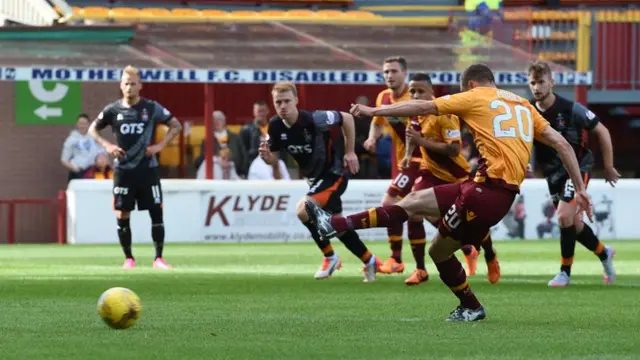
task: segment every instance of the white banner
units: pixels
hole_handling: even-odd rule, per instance
[[[274,83],[280,81],[289,81],[299,84],[365,84],[384,85],[383,72],[367,70],[345,70],[323,69],[316,70],[292,69],[190,69],[143,68],[140,70],[142,82],[207,83]],[[118,68],[58,67],[0,67],[0,80],[9,81],[28,81],[32,80],[49,81],[104,82],[119,82],[121,77],[122,69]],[[583,72],[568,71],[552,73],[556,85],[591,85],[593,76],[591,71]],[[498,85],[524,86],[528,84],[527,72],[521,71],[501,71],[497,68],[494,73]],[[462,72],[454,71],[422,71],[429,74],[434,85],[459,85]]]
[[[221,181],[168,179],[162,181],[164,197],[164,217],[167,242],[278,242],[311,241],[309,233],[296,217],[296,205],[309,189],[305,181]],[[68,243],[79,244],[118,243],[115,217],[112,210],[112,182],[108,180],[72,180],[67,191],[68,229]],[[640,209],[640,180],[621,180],[614,189],[602,180],[592,180],[589,184],[589,192],[594,204],[595,216],[592,228],[602,239],[640,239],[640,229],[637,225],[637,213]],[[523,184],[521,194],[514,203],[511,212],[491,230],[495,240],[518,240],[521,231],[526,239],[557,238],[559,234],[556,216],[550,201],[546,182],[541,179],[530,179]],[[344,214],[349,214],[378,206],[390,182],[381,180],[351,180],[343,197]],[[133,211],[131,222],[134,243],[152,243],[149,212]],[[364,240],[387,240],[386,229],[370,229],[358,231]],[[432,237],[436,231],[431,225],[425,222],[428,238]]]

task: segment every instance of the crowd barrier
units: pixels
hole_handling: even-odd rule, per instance
[[[164,197],[164,214],[167,243],[205,242],[215,243],[312,241],[307,231],[299,222],[295,214],[296,204],[309,188],[305,181],[244,181],[182,180],[167,179],[162,181]],[[112,211],[112,182],[108,180],[72,180],[67,190],[67,244],[117,244],[116,221]],[[602,180],[595,179],[589,183],[589,193],[594,204],[595,216],[592,228],[602,239],[640,239],[640,230],[637,226],[636,214],[640,207],[640,180],[621,180],[614,189]],[[546,182],[541,179],[529,179],[523,184],[520,197],[515,200],[510,213],[491,230],[495,240],[509,240],[518,239],[519,222],[516,213],[522,214],[521,209],[515,209],[523,204],[526,216],[521,224],[525,239],[556,238],[560,235],[556,218],[551,208]],[[343,199],[344,214],[349,214],[378,205],[390,182],[381,180],[351,180]],[[150,220],[147,212],[132,212],[131,227],[135,243],[151,243]],[[371,229],[360,231],[362,238],[368,240],[387,240],[386,229]],[[425,222],[428,237],[434,236],[435,229]]]

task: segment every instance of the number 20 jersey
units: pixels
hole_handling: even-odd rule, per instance
[[[549,124],[527,100],[511,92],[491,87],[478,87],[471,90],[453,95],[444,96],[434,100],[440,115],[451,114],[456,115],[468,125],[481,158],[479,164],[474,181],[479,182],[490,181],[517,192],[526,175],[526,168],[531,156],[533,141]]]

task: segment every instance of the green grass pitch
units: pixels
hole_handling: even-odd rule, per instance
[[[344,267],[329,280],[317,281],[312,277],[322,258],[313,244],[166,245],[165,256],[177,269],[162,272],[151,269],[153,250],[151,246],[134,246],[139,268],[127,272],[119,269],[123,259],[118,246],[73,246],[17,245],[0,247],[0,359],[10,359],[386,359],[640,359],[640,313],[637,308],[640,295],[640,242],[615,242],[618,280],[614,286],[603,285],[600,262],[578,244],[573,272],[573,285],[568,288],[547,288],[547,283],[559,268],[559,245],[557,241],[496,242],[503,275],[499,285],[488,284],[484,262],[480,257],[478,274],[470,278],[471,286],[488,310],[485,322],[452,324],[443,321],[458,301],[441,282],[433,265],[428,263],[431,281],[415,288],[403,285],[405,275],[380,275],[375,283],[361,283],[360,262],[334,241]],[[142,298],[142,316],[134,327],[122,331],[109,329],[97,316],[96,303],[101,292],[116,285],[131,288]],[[374,243],[371,249],[385,259],[389,251],[386,243]],[[404,254],[410,269],[412,265],[409,244],[404,243]]]

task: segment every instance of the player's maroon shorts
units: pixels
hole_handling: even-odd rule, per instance
[[[431,188],[440,185],[450,184],[449,183],[435,176],[430,172],[426,170],[420,170],[418,177],[415,182],[412,191],[418,191]]]
[[[450,237],[458,241],[463,245],[479,245],[492,227],[502,220],[509,211],[517,192],[495,184],[485,183],[477,183],[472,180],[468,180],[464,182],[437,186],[434,190],[440,211],[444,216],[438,227],[440,233],[444,236]]]
[[[413,163],[406,169],[401,171],[392,182],[387,191],[387,194],[393,198],[397,199],[401,199],[408,195],[411,191],[414,185],[415,181],[419,176],[420,171],[419,168],[419,163]]]

